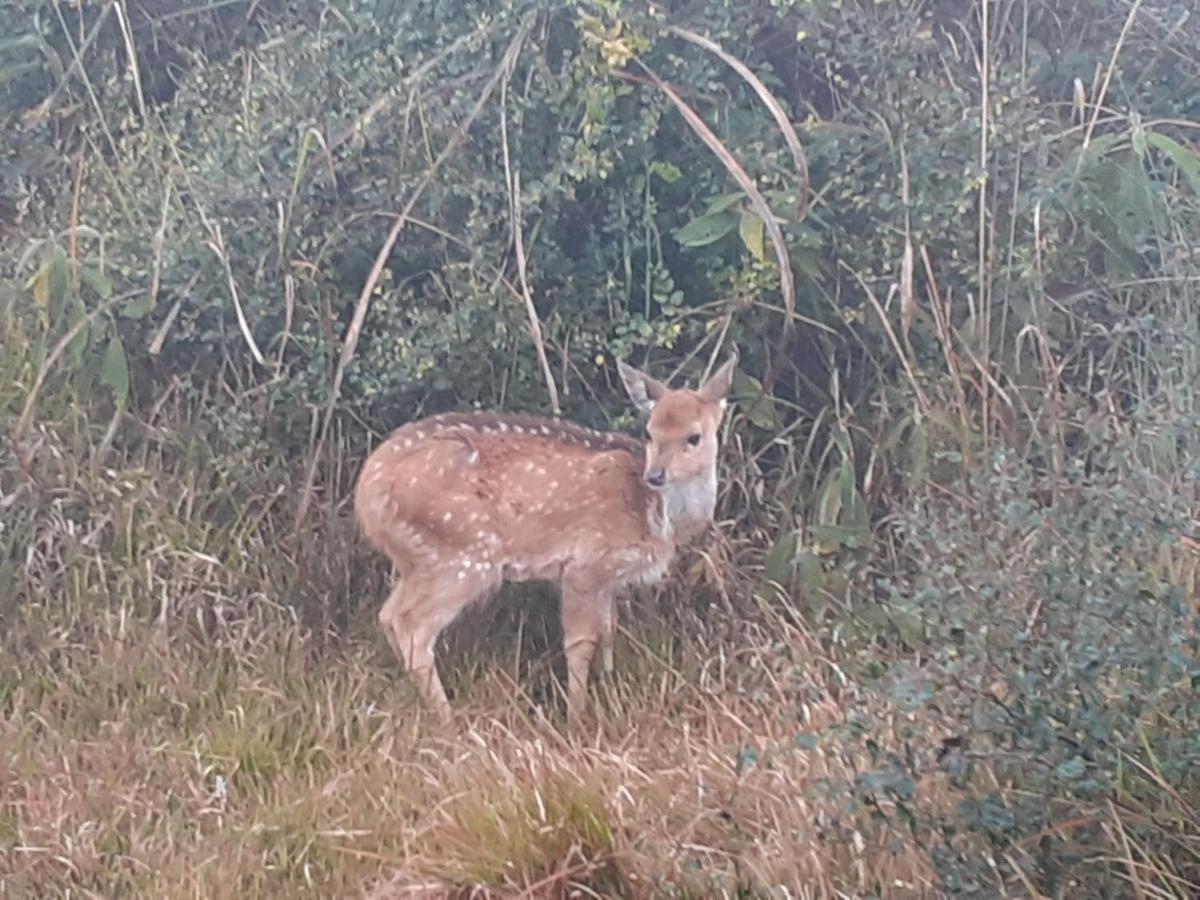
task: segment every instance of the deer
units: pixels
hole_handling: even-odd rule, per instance
[[[679,548],[697,539],[712,524],[718,493],[718,437],[738,356],[735,348],[725,363],[697,388],[673,388],[618,359],[618,372],[631,403],[645,419],[644,440],[625,433],[596,431],[564,420],[521,413],[447,412],[402,424],[366,456],[354,489],[353,506],[358,529],[370,546],[391,560],[395,581],[378,614],[379,627],[425,703],[447,718],[451,708],[438,673],[435,646],[439,636],[467,607],[491,597],[503,583],[542,580],[557,583],[567,676],[567,724],[578,720],[584,708],[595,652],[599,649],[604,674],[612,674],[618,598],[625,590],[663,580]]]

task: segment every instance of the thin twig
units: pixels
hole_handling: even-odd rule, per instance
[[[337,365],[316,443],[313,449],[295,519],[295,528],[299,528],[307,514],[320,456],[327,438],[335,407],[338,400],[346,368],[353,357],[374,289],[398,238],[412,211],[442,165],[462,144],[470,128],[504,78],[511,72],[530,27],[528,19],[520,28],[507,49],[499,65],[462,123],[414,189],[381,246],[356,304]]]
[[[908,357],[894,331],[886,313],[860,273],[843,262],[838,262],[841,266],[851,273],[862,289],[875,310],[886,333],[892,344],[897,356],[901,362],[912,388],[920,403],[923,412],[927,412],[931,407],[928,399],[921,387]]]
[[[254,359],[261,366],[265,366],[265,360],[256,342],[242,306],[231,264],[226,251],[220,224],[210,223],[212,238],[207,244],[221,262],[225,272],[239,328]]]
[[[77,68],[82,69],[84,55],[95,41],[108,17],[114,9],[115,2],[110,2],[101,11],[79,48],[74,54],[71,62],[52,91],[26,115],[25,120],[27,124],[34,122],[45,117],[56,99],[69,82]]]
[[[1131,7],[1115,45],[1098,94],[1093,104],[1093,113],[1087,127],[1076,163],[1075,174],[1078,175],[1082,167],[1086,151],[1090,143],[1111,79],[1116,67],[1117,59],[1143,0],[1135,0]]]
[[[506,75],[500,86],[502,156],[509,195],[510,217],[520,286],[529,321],[530,331],[542,370],[553,412],[557,417],[561,412],[557,388],[546,354],[541,326],[528,282],[526,258],[523,237],[523,220],[520,198],[520,173],[511,166],[507,128],[507,85],[510,78]]]
[[[402,91],[420,80],[466,43],[483,36],[493,27],[489,23],[466,35],[460,37],[420,65],[386,94],[376,100],[348,126],[336,135],[329,143],[329,150],[333,151],[367,126],[373,118],[386,108]]]

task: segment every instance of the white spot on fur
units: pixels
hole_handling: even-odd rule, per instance
[[[420,440],[424,440],[427,434],[422,430],[417,430],[415,433],[416,439]]]
[[[448,511],[442,517],[444,522],[449,522],[452,518],[452,512]]]
[[[413,443],[412,439],[405,438],[404,445],[405,449],[413,447]]]

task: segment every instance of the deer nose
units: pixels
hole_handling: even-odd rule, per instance
[[[647,484],[655,488],[662,487],[665,483],[665,471],[661,466],[653,469],[648,470],[645,475],[645,480]]]

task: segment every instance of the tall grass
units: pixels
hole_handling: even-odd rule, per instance
[[[273,472],[249,472],[226,486],[204,465],[174,469],[156,454],[91,471],[54,428],[46,427],[29,481],[5,465],[4,496],[14,498],[3,535],[12,591],[5,592],[0,680],[0,882],[8,896],[332,896],[372,889],[374,896],[406,896],[419,885],[478,886],[493,894],[561,895],[572,883],[604,896],[767,894],[783,890],[856,894],[931,889],[934,865],[903,819],[858,813],[848,801],[856,775],[871,766],[865,740],[835,741],[821,736],[854,706],[877,711],[880,726],[869,742],[887,748],[891,709],[847,683],[828,651],[781,610],[735,620],[723,609],[706,613],[679,591],[637,602],[619,649],[620,675],[600,686],[590,729],[580,735],[563,732],[558,671],[530,670],[521,656],[544,668],[553,619],[507,602],[467,617],[456,638],[469,647],[451,655],[458,714],[448,726],[425,715],[372,624],[382,581],[341,519],[294,537],[283,532],[289,500],[263,515]],[[913,802],[920,811],[945,811],[955,791],[932,776]],[[496,622],[516,616],[526,622],[500,642]],[[326,606],[346,608],[340,629]]]

